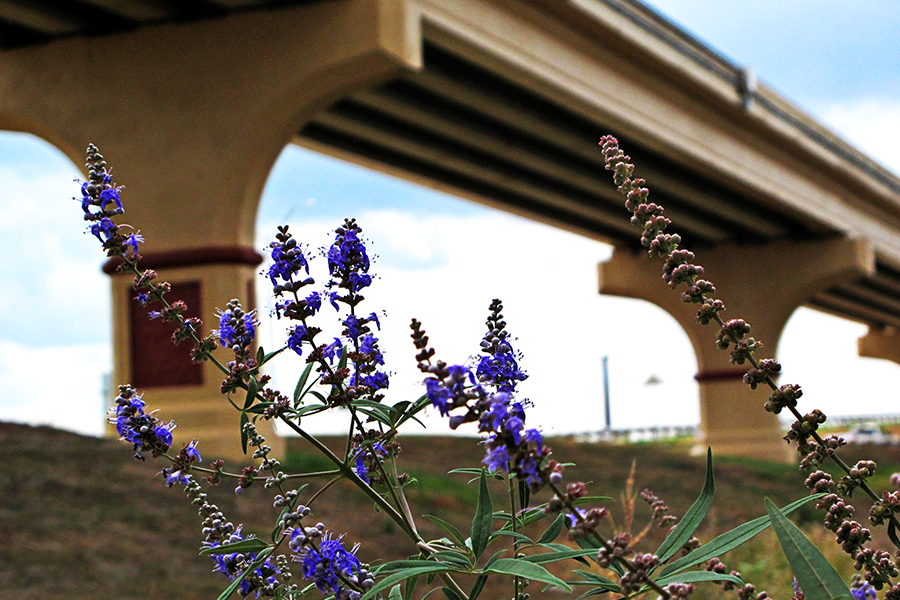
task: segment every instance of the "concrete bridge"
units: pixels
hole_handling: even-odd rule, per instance
[[[669,311],[685,328],[698,354],[702,437],[720,452],[785,458],[777,419],[761,410],[765,394],[751,393],[713,344],[714,332],[693,325],[693,312],[659,281],[660,265],[644,258],[596,144],[603,133],[615,134],[686,242],[717,284],[731,315],[745,317],[773,356],[785,321],[802,304],[869,324],[869,334],[860,340],[860,354],[900,361],[895,329],[900,325],[900,181],[728,61],[633,0],[208,0],[192,3],[139,0],[84,0],[44,5],[27,0],[0,2],[0,128],[38,134],[80,165],[87,142],[95,142],[114,162],[117,176],[128,183],[129,217],[146,234],[145,265],[156,269],[207,319],[222,298],[238,297],[250,304],[259,257],[253,247],[256,210],[269,170],[286,144],[294,143],[613,244],[614,258],[600,266],[599,292],[646,299]],[[142,312],[130,303],[127,278],[113,276],[114,380],[153,389],[154,403],[185,425],[186,434],[203,438],[206,450],[218,454],[233,428],[221,423],[218,378],[210,365],[172,370],[166,361],[176,350],[146,325]]]

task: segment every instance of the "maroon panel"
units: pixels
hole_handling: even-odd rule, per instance
[[[144,307],[134,300],[135,292],[131,289],[127,289],[128,296],[131,332],[131,365],[132,385],[138,388],[195,385],[203,384],[203,372],[202,365],[191,362],[190,354],[193,344],[189,341],[185,341],[178,345],[173,344],[171,337],[175,329],[174,323],[161,321],[161,319],[149,319],[148,314],[151,310],[159,310],[159,304]],[[186,317],[199,317],[201,293],[200,281],[172,284],[170,292],[165,295],[170,303],[182,299],[187,305]]]
[[[157,269],[216,264],[233,264],[255,266],[259,265],[263,260],[263,256],[251,248],[233,246],[235,247],[213,247],[141,253],[140,264],[141,269]],[[112,257],[105,262],[102,269],[106,274],[113,274],[117,272],[117,268],[122,262],[120,257]]]

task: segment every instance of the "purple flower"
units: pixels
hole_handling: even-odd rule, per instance
[[[137,393],[129,386],[120,386],[119,395],[116,399],[115,416],[108,420],[114,424],[121,439],[133,444],[136,459],[143,460],[141,452],[150,451],[154,457],[165,453],[171,445],[173,440],[171,432],[176,426],[173,421],[163,425],[154,415],[145,413],[144,409],[145,403]]]
[[[191,458],[195,459],[199,462],[202,462],[202,458],[197,448],[198,441],[192,440],[185,449],[186,455]]]
[[[354,470],[359,477],[367,484],[371,484],[371,480],[368,476],[369,470],[366,464],[367,461],[372,462],[376,461],[381,462],[388,453],[380,443],[376,442],[372,444],[371,449],[367,448],[360,448],[357,452],[355,458],[355,466]]]
[[[332,365],[338,351],[342,350],[343,346],[339,338],[334,338],[334,342],[326,346],[323,350],[323,357],[329,360],[329,363]]]
[[[309,265],[307,257],[299,244],[293,239],[286,226],[281,226],[276,237],[278,239],[269,245],[272,263],[266,272],[274,288],[275,296],[280,296],[284,290],[283,284],[294,283],[293,276],[304,270],[309,275]],[[300,282],[303,286],[314,282],[310,277]]]
[[[312,315],[314,315],[320,310],[322,302],[322,298],[320,293],[314,291],[307,296],[305,300],[307,306],[310,310]]]
[[[129,235],[123,243],[123,251],[127,251],[128,247],[132,248],[134,254],[138,254],[138,244],[144,242],[144,238],[138,233],[134,233]]]
[[[119,190],[122,188],[108,187],[101,191],[99,198],[101,210],[106,210],[106,205],[113,201],[119,210],[123,210],[123,206],[119,194]]]
[[[489,449],[483,463],[487,465],[488,469],[492,471],[507,471],[511,457],[505,445],[499,445]]]
[[[432,378],[425,379],[426,394],[431,404],[439,410],[442,416],[449,416],[449,402],[452,397],[449,389],[443,385],[438,379]]]
[[[358,545],[348,551],[343,545],[340,538],[332,539],[331,533],[324,533],[317,550],[309,546],[305,546],[302,556],[297,558],[302,562],[302,571],[304,578],[313,579],[317,589],[324,594],[336,594],[340,598],[343,587],[342,576],[346,579],[357,579],[361,571],[361,563],[355,555]]]
[[[228,308],[221,315],[217,334],[223,346],[231,348],[235,346],[246,348],[252,344],[255,337],[256,329],[255,310],[244,314],[237,299],[228,303]]]
[[[877,600],[875,589],[869,582],[863,582],[862,584],[851,589],[851,593],[856,600]]]
[[[103,243],[111,238],[113,234],[117,231],[117,227],[112,220],[104,216],[99,222],[91,226],[90,231],[99,240]],[[101,234],[107,236],[105,241],[101,236]]]
[[[287,346],[296,352],[298,356],[302,356],[302,347],[301,343],[303,340],[308,338],[308,333],[306,327],[302,325],[297,325],[292,329],[287,342]]]
[[[243,572],[241,567],[256,559],[256,552],[244,553],[218,554],[211,555],[216,564],[215,570],[222,572],[231,582],[237,579]],[[274,576],[281,572],[271,564],[268,559],[253,573],[271,589],[278,583]],[[221,543],[217,541],[205,542],[204,545],[211,548],[215,548],[222,545],[236,543],[247,539],[241,532],[240,526]],[[257,598],[260,594],[258,581],[251,582],[251,578],[245,578],[239,586],[240,597],[246,597],[253,592],[257,592]],[[266,595],[272,596],[271,592]]]

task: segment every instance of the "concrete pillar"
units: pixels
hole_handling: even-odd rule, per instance
[[[64,40],[36,47],[4,52],[0,67],[0,128],[31,132],[56,145],[76,163],[83,166],[86,144],[95,142],[110,164],[115,181],[126,186],[121,196],[127,213],[119,220],[133,225],[147,239],[141,250],[150,266],[157,262],[161,278],[177,284],[197,301],[205,332],[217,326],[213,310],[235,297],[252,304],[252,282],[259,258],[254,249],[254,227],[259,199],[270,169],[286,144],[315,112],[348,93],[387,81],[421,65],[419,22],[402,3],[389,0],[343,0],[279,10],[275,20],[270,11],[247,12],[207,21],[146,27],[124,34]],[[175,373],[146,364],[154,352],[165,352],[154,337],[138,339],[126,277],[113,276],[114,382],[142,381],[148,407],[163,407],[162,417],[180,422],[177,439],[201,438],[204,455],[234,454],[238,417],[218,391],[221,378],[210,365]],[[80,207],[72,201],[62,203],[59,210],[72,210],[73,228],[78,226]]]
[[[780,241],[761,246],[726,245],[697,252],[696,262],[706,269],[705,278],[713,282],[717,289],[716,296],[725,303],[724,319],[742,318],[751,325],[750,335],[765,345],[758,358],[777,357],[777,345],[786,322],[794,311],[816,293],[834,285],[874,273],[874,253],[869,245],[859,240],[835,239],[805,242]],[[701,409],[701,445],[712,445],[713,453],[781,460],[794,460],[795,453],[782,441],[783,432],[777,417],[762,409],[769,392],[751,389],[741,381],[746,368],[729,366],[727,352],[716,349],[715,340],[718,326],[700,326],[696,321],[697,305],[682,304],[680,297],[661,280],[662,260],[618,250],[609,261],[599,265],[600,293],[643,299],[659,306],[671,314],[682,326],[690,338],[698,359]]]
[[[887,360],[900,364],[900,334],[896,328],[892,327],[885,327],[881,329],[870,328],[866,335],[858,339],[858,352],[859,356],[864,357],[875,358]]]

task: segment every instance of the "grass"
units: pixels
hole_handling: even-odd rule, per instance
[[[211,573],[212,562],[198,555],[199,520],[178,489],[166,489],[157,474],[163,465],[159,461],[135,462],[127,445],[50,429],[0,423],[0,576],[0,598],[34,599],[58,596],[72,600],[132,598],[215,599],[226,585],[223,576]],[[567,480],[590,480],[589,492],[618,499],[609,505],[616,523],[626,522],[629,512],[622,501],[630,471],[635,464],[633,494],[648,487],[669,504],[673,515],[683,514],[701,491],[705,461],[688,455],[683,444],[599,445],[558,439],[549,441],[558,459],[576,464],[566,471]],[[477,492],[468,475],[446,475],[450,466],[479,466],[483,450],[472,438],[401,437],[400,465],[419,481],[406,489],[414,515],[431,514],[454,523],[462,532],[468,532]],[[802,475],[792,466],[750,460],[714,457],[717,497],[697,536],[706,541],[746,520],[765,514],[764,497],[781,506],[807,494]],[[352,543],[361,542],[360,557],[367,561],[405,558],[417,552],[385,514],[374,512],[372,502],[349,485],[338,483],[313,505],[314,516]],[[721,559],[774,597],[790,598],[792,579],[773,534],[766,531],[748,544]],[[274,517],[270,494],[258,483],[236,497],[231,482],[208,492],[229,519],[264,537],[271,528]],[[792,514],[849,581],[853,566],[832,541],[833,536],[818,525],[822,515],[809,506]],[[887,447],[847,448],[848,462],[867,456],[879,461],[879,483],[885,483],[893,470],[900,470],[900,448]],[[285,465],[308,472],[330,469],[326,460],[294,444]],[[649,521],[650,509],[638,498],[633,509],[635,534]],[[510,597],[509,583],[501,580],[484,591],[485,600]],[[666,533],[654,528],[641,543],[641,551],[653,551]],[[444,533],[422,518],[419,529],[427,540],[443,537]],[[706,585],[696,598],[720,598],[718,587]],[[859,499],[856,520],[865,521],[869,505]],[[504,495],[496,485],[495,508],[503,507]],[[554,565],[554,572],[562,576],[572,565]],[[341,439],[325,439],[332,448],[342,448]],[[547,527],[546,522],[534,526],[535,537]],[[529,590],[533,596],[540,592],[537,584]],[[304,498],[316,489],[314,481]],[[533,501],[547,500],[545,492]]]

